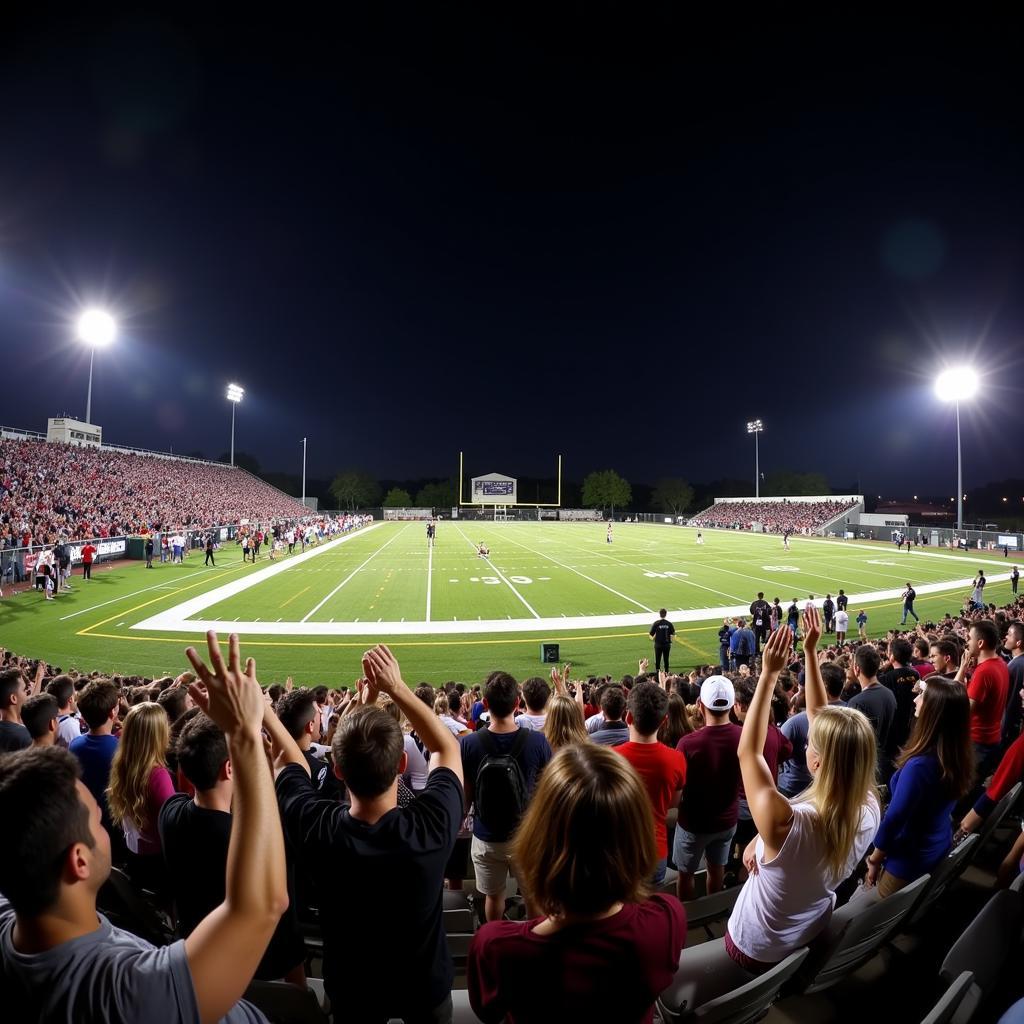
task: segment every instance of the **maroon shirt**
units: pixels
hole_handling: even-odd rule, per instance
[[[479,1018],[486,1022],[514,1024],[543,1024],[555,1020],[599,1020],[627,1024],[651,1024],[655,999],[673,981],[686,935],[686,911],[674,896],[656,894],[641,904],[625,904],[619,913],[599,921],[567,927],[547,937],[531,932],[542,919],[524,922],[497,921],[486,924],[475,934],[469,953],[467,983],[471,1005]]]
[[[769,722],[763,751],[763,755],[774,779],[778,778],[778,766],[780,762],[788,760],[793,754],[793,746],[791,742],[775,724]],[[739,786],[739,794],[741,798],[746,799],[741,774]]]
[[[715,833],[731,828],[738,820],[738,798],[740,782],[740,768],[737,750],[742,728],[732,722],[721,726],[706,726],[681,738],[676,748],[685,755],[687,766],[687,777],[679,812],[678,823],[684,830],[695,833]]]

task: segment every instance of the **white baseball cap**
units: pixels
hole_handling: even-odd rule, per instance
[[[731,709],[735,702],[735,692],[732,682],[723,675],[713,675],[703,681],[700,691],[700,700],[708,709],[717,712],[722,712]]]

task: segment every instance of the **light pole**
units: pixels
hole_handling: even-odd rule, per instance
[[[960,424],[960,402],[971,399],[977,392],[979,383],[977,374],[971,367],[960,366],[947,369],[940,374],[936,381],[935,388],[937,396],[944,401],[954,401],[956,411],[957,457],[957,532],[961,532],[963,528],[963,505],[962,454]]]
[[[755,498],[759,498],[759,484],[760,480],[759,465],[759,435],[764,429],[762,421],[759,419],[747,422],[747,430],[748,434],[753,434],[755,438]]]
[[[306,492],[306,459],[307,439],[305,436],[302,440],[303,448],[302,486],[302,495],[301,500],[303,505],[305,504]]]
[[[244,388],[232,383],[227,386],[226,398],[232,403],[231,435],[230,454],[230,464],[234,467],[234,449],[235,427],[235,412],[237,405],[242,399],[244,395]]]
[[[111,343],[116,336],[117,328],[114,319],[107,312],[97,309],[89,309],[82,313],[77,322],[77,338],[90,347],[90,362],[85,421],[91,424],[91,398],[94,358],[96,348],[105,347]]]

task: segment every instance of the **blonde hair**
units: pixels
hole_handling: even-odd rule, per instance
[[[648,884],[658,859],[651,805],[644,785],[628,760],[609,748],[593,743],[564,746],[545,767],[526,813],[513,839],[512,854],[523,888],[531,905],[549,916],[600,913],[618,902],[640,902],[649,895]]]
[[[581,710],[575,700],[563,694],[554,694],[549,699],[545,707],[545,723],[543,731],[553,751],[572,744],[586,743],[590,741],[590,737],[586,730]]]
[[[450,712],[449,700],[447,694],[442,693],[435,699],[433,708],[435,714],[439,717],[448,716]]]
[[[154,701],[134,705],[124,718],[123,727],[112,762],[107,797],[112,820],[118,825],[128,820],[139,832],[151,823],[147,819],[148,785],[151,772],[157,767],[166,767],[166,755],[169,743],[169,722],[163,708]]]
[[[812,720],[808,740],[820,756],[820,765],[808,789],[792,799],[791,803],[811,803],[816,811],[824,850],[823,863],[832,875],[840,876],[844,873],[850,853],[861,825],[863,806],[871,800],[880,807],[876,784],[876,739],[871,723],[859,710],[831,705],[819,711]]]

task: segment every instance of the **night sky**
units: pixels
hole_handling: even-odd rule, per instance
[[[1024,474],[1020,453],[1024,156],[1020,25],[982,20],[902,27],[848,12],[849,21],[753,24],[738,8],[729,24],[699,26],[682,6],[570,4],[534,8],[377,4],[375,23],[353,13],[327,24],[295,5],[259,23],[252,7],[163,18],[133,14],[7,22],[0,33],[0,423],[44,431],[47,415],[84,413],[88,354],[74,339],[73,320],[84,305],[105,304],[120,317],[121,337],[97,358],[92,415],[110,442],[218,456],[229,447],[227,381],[245,385],[235,444],[272,470],[299,471],[302,435],[308,435],[311,476],[359,466],[384,479],[454,474],[460,447],[473,457],[469,469],[523,475],[551,472],[558,451],[571,478],[611,466],[633,481],[754,476],[747,418],[763,418],[762,470],[825,471],[832,484],[881,494],[954,493],[954,412],[933,398],[932,380],[942,361],[972,360],[983,375],[983,396],[963,413],[966,485]]]

